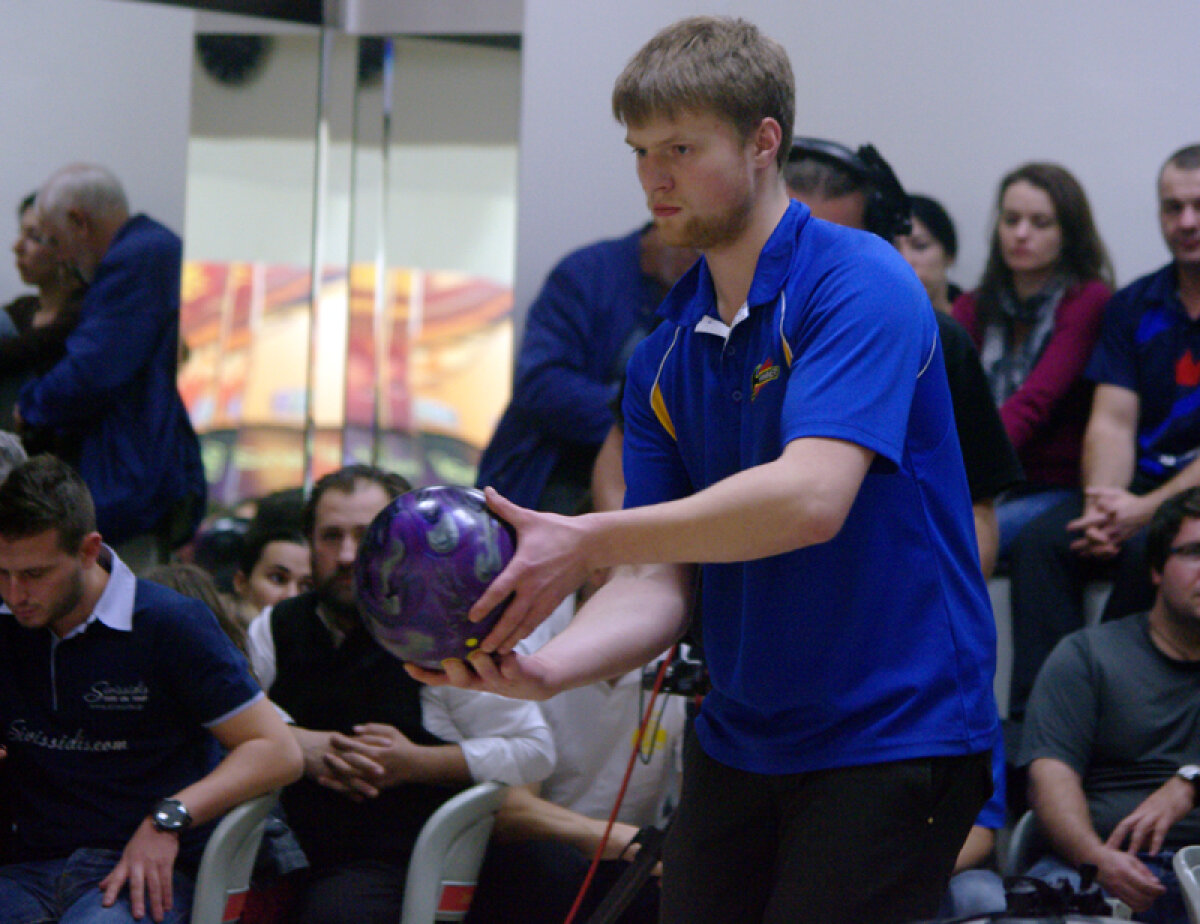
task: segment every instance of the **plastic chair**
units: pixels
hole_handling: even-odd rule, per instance
[[[503,801],[506,787],[498,782],[485,782],[476,785],[447,801],[425,823],[415,844],[408,870],[400,924],[430,924],[464,920],[474,894],[480,868],[498,809]]]
[[[1190,924],[1200,924],[1200,882],[1197,877],[1197,870],[1200,866],[1200,846],[1185,846],[1175,852],[1173,859],[1173,868],[1180,884],[1184,904]]]
[[[207,843],[197,874],[190,924],[232,924],[240,919],[246,900],[256,856],[263,836],[267,815],[277,801],[278,792],[272,792],[247,801],[231,809],[215,828]]]

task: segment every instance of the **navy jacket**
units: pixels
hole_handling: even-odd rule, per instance
[[[52,429],[78,444],[77,465],[95,500],[99,530],[111,544],[154,530],[179,501],[192,500],[190,526],[194,528],[203,511],[206,489],[199,445],[177,387],[180,296],[181,242],[178,236],[146,215],[136,215],[120,229],[98,267],[82,304],[78,325],[66,340],[66,356],[44,375],[30,382],[22,391],[19,406],[21,416],[31,427]]]
[[[612,406],[632,348],[659,323],[655,315],[662,293],[659,284],[640,270],[639,243],[643,228],[624,237],[599,242],[570,253],[553,269],[528,314],[522,345],[518,355],[512,399],[481,459],[477,483],[481,487],[491,485],[519,506],[535,507],[554,466],[564,452],[575,445],[596,452],[614,421]]]

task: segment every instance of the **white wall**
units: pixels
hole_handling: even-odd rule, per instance
[[[621,128],[610,115],[612,82],[628,59],[657,29],[683,16],[702,12],[745,16],[786,46],[797,79],[797,133],[826,137],[851,145],[874,142],[911,192],[927,192],[942,200],[955,219],[961,240],[959,266],[952,276],[970,288],[981,272],[995,186],[1002,173],[1028,159],[1056,159],[1074,172],[1085,186],[1122,283],[1154,268],[1167,259],[1156,222],[1153,180],[1160,162],[1175,148],[1200,139],[1200,55],[1196,54],[1197,8],[1193,0],[1130,3],[1125,0],[838,0],[745,0],[698,5],[692,0],[608,0],[603,4],[566,0],[526,0],[516,303],[524,311],[553,262],[570,248],[632,227],[646,215]]]
[[[125,183],[133,209],[147,212],[179,232],[183,227],[187,141],[190,116],[190,82],[194,12],[170,7],[109,0],[0,0],[0,82],[6,97],[0,109],[0,135],[4,140],[4,162],[0,177],[0,241],[9,242],[15,237],[17,203],[59,166],[77,160],[97,161],[111,167]],[[6,301],[24,288],[10,259],[0,260],[0,300]]]

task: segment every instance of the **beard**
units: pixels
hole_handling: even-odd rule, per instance
[[[750,188],[742,189],[737,199],[719,211],[705,215],[693,215],[687,218],[680,229],[672,229],[665,225],[658,225],[665,243],[677,247],[686,247],[701,251],[714,250],[734,242],[741,237],[749,225],[754,202]]]
[[[70,578],[61,596],[48,607],[48,615],[44,625],[53,628],[78,608],[84,596],[85,591],[83,569],[79,568]]]
[[[327,577],[315,581],[314,590],[318,601],[343,629],[348,631],[351,627],[358,624],[360,620],[352,583],[349,588],[338,580],[346,575],[352,575],[352,568],[339,568]]]

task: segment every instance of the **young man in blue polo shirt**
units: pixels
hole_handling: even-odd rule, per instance
[[[51,456],[37,456],[11,472],[0,487],[0,735],[0,753],[13,799],[15,863],[0,867],[0,917],[15,924],[64,920],[77,924],[141,920],[147,912],[155,922],[187,922],[194,874],[211,822],[238,803],[293,781],[302,769],[300,749],[251,676],[245,662],[204,605],[137,578],[101,541],[90,494],[78,474]]]
[[[569,518],[525,511],[489,492],[492,507],[519,529],[518,555],[477,604],[477,614],[515,594],[500,624],[466,665],[447,661],[444,673],[413,671],[420,679],[537,698],[630,669],[673,641],[684,629],[695,562],[701,566],[703,643],[712,683],[685,754],[683,793],[664,856],[664,922],[897,922],[935,916],[957,853],[990,790],[989,750],[998,722],[992,694],[994,630],[973,536],[971,509],[932,310],[918,281],[894,247],[872,235],[822,222],[788,198],[780,173],[792,135],[794,88],[786,53],[746,21],[698,16],[666,28],[634,56],[617,82],[613,100],[654,219],[670,243],[697,247],[704,257],[675,287],[662,308],[667,320],[633,354],[624,402],[626,510]],[[615,566],[615,573],[562,634],[530,657],[511,650],[589,571]]]

